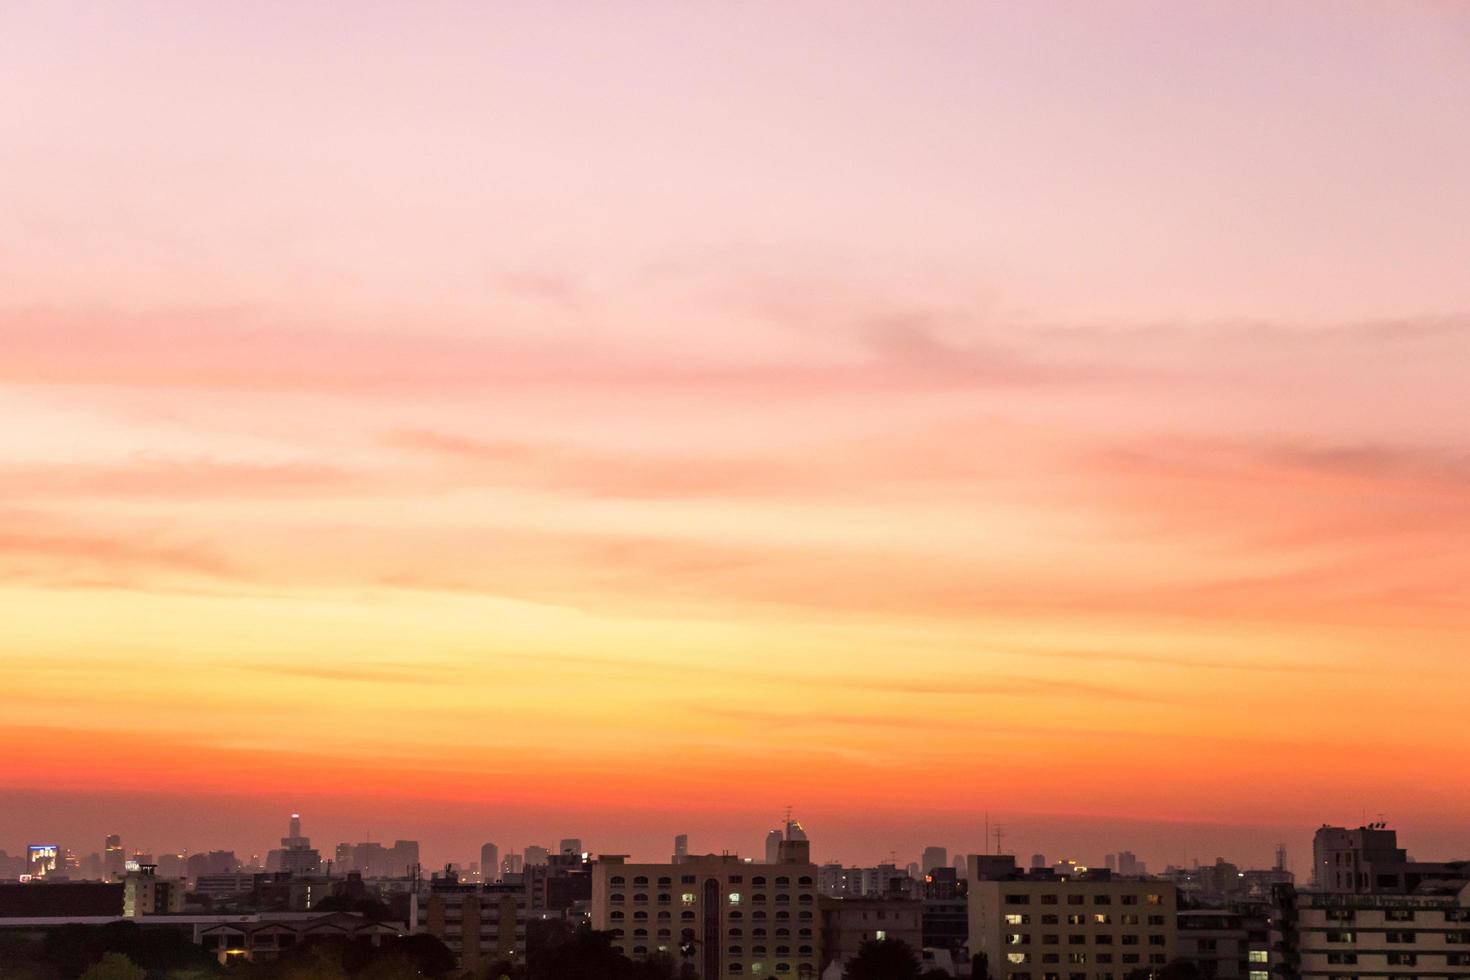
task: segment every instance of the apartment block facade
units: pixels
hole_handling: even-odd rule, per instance
[[[592,927],[613,933],[613,946],[637,960],[661,951],[693,966],[701,980],[723,977],[787,977],[815,980],[822,958],[815,866],[810,863],[807,841],[781,841],[779,863],[751,863],[730,855],[689,856],[677,864],[629,864],[620,856],[601,856],[592,869]]]
[[[1178,957],[1177,894],[1172,883],[1153,880],[1114,879],[1105,873],[1087,873],[1077,877],[1020,876],[1001,880],[979,880],[970,882],[970,952],[986,955],[990,980],[1121,980],[1136,969],[1160,968]]]
[[[1470,978],[1470,880],[1457,887],[1444,887],[1411,895],[1301,892],[1287,885],[1277,889],[1271,970],[1275,980],[1444,980],[1448,978]]]

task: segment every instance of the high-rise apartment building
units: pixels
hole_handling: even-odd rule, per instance
[[[948,863],[948,853],[946,848],[937,846],[929,846],[924,849],[920,864],[922,874],[928,874],[936,868],[946,867]]]
[[[1290,885],[1277,885],[1272,932],[1272,953],[1253,961],[1248,980],[1360,980],[1388,978],[1395,980],[1422,980],[1470,977],[1470,866],[1468,862],[1459,885],[1443,880],[1419,886],[1413,894],[1338,892],[1300,892]]]
[[[481,848],[480,864],[482,880],[487,883],[495,881],[500,877],[500,868],[499,847],[493,843],[484,843]]]
[[[691,965],[701,980],[736,976],[816,978],[821,961],[821,937],[817,903],[816,868],[810,861],[807,841],[783,839],[776,862],[747,863],[732,855],[690,857],[678,864],[628,864],[622,856],[601,856],[592,868],[592,928],[612,931],[614,946],[636,959],[661,951]]]
[[[417,897],[414,930],[440,939],[457,957],[462,968],[469,970],[500,960],[516,960],[524,957],[526,950],[526,926],[528,915],[528,896],[525,888],[518,884],[487,884],[463,883],[453,876],[435,879],[425,885]]]
[[[973,881],[969,884],[970,952],[985,954],[989,967],[989,980],[1120,980],[1135,970],[1160,968],[1178,955],[1175,885],[1159,881],[1121,880],[1099,871],[1065,877],[1035,873],[1011,878]]]

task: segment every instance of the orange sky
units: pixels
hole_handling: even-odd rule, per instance
[[[0,8],[0,88],[0,185],[0,677],[1,848],[63,829],[82,840],[116,828],[152,848],[183,846],[213,827],[268,843],[283,811],[315,803],[322,835],[354,835],[365,807],[383,834],[521,843],[578,831],[600,848],[662,854],[668,834],[697,827],[709,849],[750,848],[785,803],[818,817],[849,861],[938,841],[976,849],[981,812],[1008,814],[1018,849],[1092,846],[1086,821],[1168,821],[1238,828],[1204,840],[1263,861],[1278,830],[1383,813],[1433,843],[1464,822],[1466,640],[1470,617],[1470,467],[1465,410],[1470,354],[1470,17],[1460,5],[1143,4],[1094,7],[937,6],[918,15],[877,4],[678,6],[447,5],[427,14],[364,3],[353,22],[295,3],[232,9],[183,5]],[[1177,833],[1157,860],[1195,855]]]

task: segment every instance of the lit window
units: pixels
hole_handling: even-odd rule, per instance
[[[1266,950],[1250,950],[1248,960],[1252,963],[1269,963],[1269,952]]]
[[[886,930],[876,930],[875,933],[875,940],[882,941],[886,940]]]
[[[728,896],[729,905],[739,905],[741,901],[741,893],[737,892],[731,892]]]
[[[695,893],[683,893],[681,897],[683,904],[688,905],[693,904],[695,899]]]

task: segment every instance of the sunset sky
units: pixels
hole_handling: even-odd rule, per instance
[[[661,859],[682,830],[696,850],[752,850],[788,803],[805,819],[821,860],[870,861],[930,843],[979,850],[986,810],[1022,853],[1134,849],[1154,863],[1223,855],[1263,863],[1278,838],[1300,846],[1316,824],[1387,816],[1420,857],[1451,857],[1470,810],[1470,748],[1470,7],[1460,3],[358,3],[0,3],[0,850],[45,838],[97,850],[106,831],[149,848],[268,847],[297,808],[316,842],[420,836],[427,860],[472,860],[482,839],[513,848],[578,834],[593,848]]]

